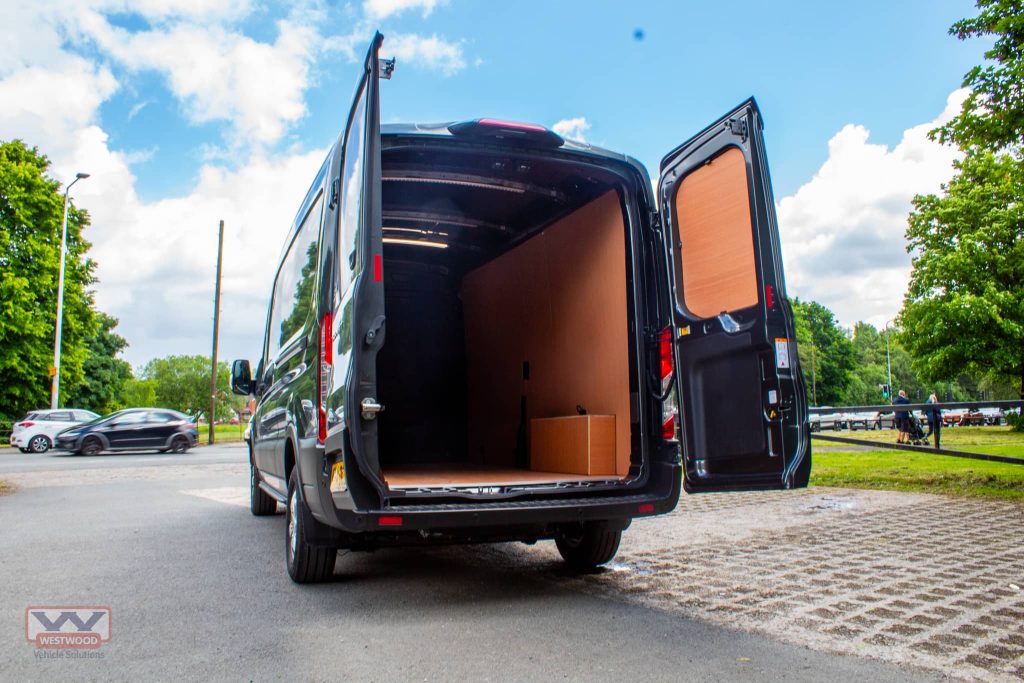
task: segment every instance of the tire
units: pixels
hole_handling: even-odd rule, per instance
[[[28,447],[28,451],[37,454],[42,454],[47,452],[52,446],[50,439],[46,436],[42,434],[38,434],[29,440]]]
[[[579,572],[588,572],[608,562],[616,555],[621,539],[622,531],[600,522],[589,522],[583,524],[581,529],[577,529],[563,535],[556,539],[556,546],[563,559],[572,570]]]
[[[873,431],[877,431],[881,430],[881,421],[876,421],[878,422],[873,423],[871,427]]]
[[[182,454],[188,451],[191,446],[188,438],[184,435],[178,434],[172,438],[170,445],[170,452],[178,454]]]
[[[100,454],[103,450],[103,443],[98,437],[92,436],[88,436],[83,441],[79,450],[79,454],[91,456]]]
[[[259,478],[258,472],[253,462],[250,459],[250,507],[251,513],[255,516],[266,516],[275,514],[277,509],[277,501],[258,486]]]
[[[307,540],[310,525],[319,523],[313,519],[300,495],[300,485],[297,472],[294,468],[289,480],[286,514],[286,564],[289,575],[295,583],[317,583],[329,580],[333,575],[338,552],[336,547],[311,545]]]

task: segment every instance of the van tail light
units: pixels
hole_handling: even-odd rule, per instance
[[[318,442],[322,444],[326,441],[327,431],[327,410],[326,401],[329,389],[329,382],[333,365],[332,326],[332,315],[329,311],[324,316],[321,322],[319,338],[319,375],[316,387],[317,420],[318,428]]]
[[[34,425],[34,423],[30,421],[26,421],[18,423],[15,426],[26,428],[30,427]]]
[[[666,440],[674,440],[676,436],[676,418],[678,410],[675,404],[675,400],[670,391],[674,376],[673,329],[670,325],[659,333],[659,347],[661,392],[663,396],[661,421],[662,427],[662,438]]]

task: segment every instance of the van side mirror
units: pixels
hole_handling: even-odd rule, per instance
[[[232,392],[239,395],[249,395],[252,391],[252,381],[250,365],[248,360],[235,360],[232,365],[231,378],[230,384]]]

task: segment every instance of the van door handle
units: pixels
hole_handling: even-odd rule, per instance
[[[384,411],[385,407],[372,397],[367,397],[362,400],[361,405],[361,414],[364,420],[372,420],[376,418],[377,413]]]

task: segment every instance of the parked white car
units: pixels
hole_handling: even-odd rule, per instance
[[[56,410],[41,410],[29,412],[21,421],[16,422],[13,426],[10,442],[12,446],[17,447],[24,453],[46,453],[56,441],[56,435],[65,429],[95,419],[100,416],[90,411],[77,409],[58,409]]]

